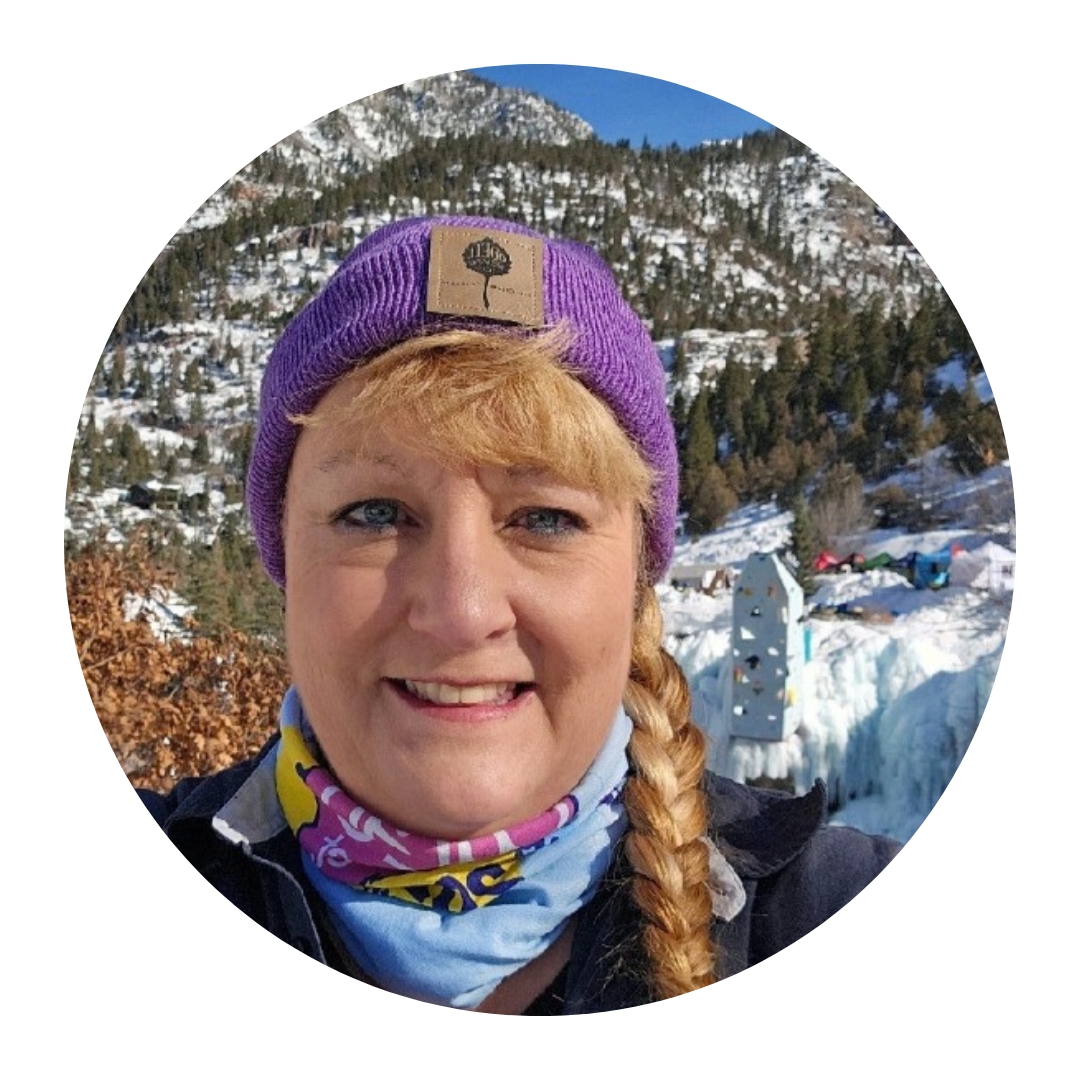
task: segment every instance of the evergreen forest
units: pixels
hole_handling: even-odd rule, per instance
[[[151,558],[167,566],[205,629],[226,627],[279,639],[281,603],[261,572],[242,514],[244,477],[252,446],[259,376],[277,334],[364,235],[386,221],[419,214],[462,213],[505,217],[594,247],[610,263],[627,298],[647,321],[669,374],[669,401],[680,444],[684,529],[691,534],[714,530],[737,505],[774,499],[795,512],[793,547],[804,554],[823,541],[844,506],[871,506],[882,521],[922,526],[933,509],[883,484],[893,472],[935,450],[959,473],[974,474],[1008,457],[1003,433],[976,349],[949,298],[903,232],[870,198],[814,152],[780,130],[687,149],[604,143],[561,119],[546,135],[542,126],[447,124],[444,132],[422,134],[406,100],[394,99],[397,112],[356,102],[263,153],[226,186],[163,248],[118,317],[97,365],[73,447],[68,480],[67,545],[71,554],[139,532]],[[450,118],[496,94],[494,86],[459,75],[424,81]],[[380,156],[360,152],[359,115],[396,148]]]

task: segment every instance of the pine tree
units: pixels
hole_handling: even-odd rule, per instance
[[[101,446],[101,437],[96,420],[96,413],[92,406],[85,423],[81,425],[78,436],[84,455],[88,457]]]
[[[193,466],[207,466],[211,461],[209,440],[206,431],[203,429],[198,432],[195,439],[191,453],[191,462]]]
[[[849,371],[844,381],[841,392],[841,405],[856,435],[861,433],[864,427],[866,414],[869,406],[870,392],[863,366],[853,366]]]
[[[100,494],[105,488],[105,472],[104,451],[100,448],[95,448],[90,456],[87,479],[87,488],[91,494]]]
[[[710,467],[716,463],[717,440],[709,415],[709,389],[703,386],[695,397],[690,409],[683,458],[682,488],[685,505],[689,508]]]
[[[874,296],[867,308],[860,313],[858,320],[859,349],[868,390],[874,396],[881,396],[886,391],[889,369],[888,358],[889,344],[884,315],[884,302],[880,294]]]
[[[806,596],[812,595],[818,588],[813,569],[813,565],[820,547],[820,541],[813,523],[806,497],[800,494],[796,499],[792,508],[793,517],[790,542],[790,547],[797,562],[797,580]]]
[[[109,371],[106,387],[107,394],[111,398],[119,397],[126,387],[125,374],[126,363],[124,350],[122,346],[117,346]]]
[[[712,408],[710,413],[716,435],[726,435],[733,450],[744,453],[747,445],[747,437],[743,417],[745,407],[752,393],[753,378],[746,364],[736,362],[727,363],[717,378],[712,396]]]
[[[70,458],[67,482],[67,492],[69,496],[80,488],[82,484],[82,467],[81,438],[75,438]]]
[[[195,393],[201,390],[203,382],[202,371],[198,361],[193,359],[186,367],[184,372],[181,386],[184,391],[188,393]]]
[[[125,423],[120,429],[114,441],[114,448],[117,464],[116,478],[123,484],[128,485],[140,482],[146,479],[151,470],[150,455],[134,427],[129,423]]]
[[[200,391],[196,390],[192,395],[189,405],[189,410],[188,423],[194,430],[199,431],[203,428],[206,422],[206,416],[205,405]]]
[[[140,355],[137,359],[132,378],[133,392],[133,397],[138,400],[150,398],[153,388],[152,381],[148,367],[144,358]]]
[[[996,404],[992,400],[985,403],[980,401],[972,379],[969,374],[963,393],[950,389],[944,392],[935,407],[944,425],[944,440],[949,450],[951,463],[961,472],[970,475],[978,474],[991,465],[1006,459],[1008,452]]]
[[[244,422],[236,430],[229,443],[229,455],[233,472],[236,478],[242,483],[246,477],[254,447],[255,425],[250,422]]]
[[[684,337],[680,336],[675,346],[674,353],[674,361],[672,369],[672,377],[674,382],[681,386],[685,382],[689,367],[686,343]]]
[[[714,463],[709,463],[691,495],[688,506],[686,523],[688,532],[695,537],[718,528],[729,514],[738,506],[738,497],[732,489],[722,468]]]
[[[158,381],[157,392],[154,406],[158,425],[168,428],[174,424],[176,412],[175,395],[172,390],[171,380],[164,368]]]

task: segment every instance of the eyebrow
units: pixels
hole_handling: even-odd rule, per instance
[[[548,477],[554,479],[558,479],[555,473],[548,467],[540,465],[523,465],[512,465],[506,468],[507,475],[513,478],[530,479]]]
[[[507,467],[506,474],[512,480],[532,481],[542,487],[548,487],[558,489],[570,489],[595,494],[601,494],[595,486],[581,483],[560,474],[548,466],[542,465],[519,465]]]
[[[342,448],[331,453],[317,464],[317,469],[323,473],[330,473],[340,468],[362,464],[385,470],[407,479],[411,474],[411,470],[391,454],[366,452],[361,448]],[[507,477],[516,481],[533,481],[549,487],[588,490],[562,477],[546,465],[521,464],[505,467]]]
[[[330,472],[342,467],[363,463],[395,472],[402,475],[406,475],[406,469],[390,454],[368,454],[356,449],[341,449],[331,454],[318,463],[317,467],[320,472]]]

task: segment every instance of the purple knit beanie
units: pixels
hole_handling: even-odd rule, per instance
[[[453,325],[477,329],[569,323],[573,336],[566,360],[586,387],[606,403],[654,473],[654,511],[646,527],[651,582],[659,580],[671,560],[677,499],[678,461],[673,427],[666,407],[664,372],[647,330],[623,298],[611,270],[595,252],[580,244],[545,237],[519,224],[486,218],[441,217],[403,220],[377,230],[356,246],[323,288],[289,323],[271,354],[262,381],[259,422],[248,475],[247,503],[256,540],[267,574],[282,587],[285,581],[282,516],[288,472],[300,430],[288,417],[309,413],[337,380],[364,361],[421,332]]]

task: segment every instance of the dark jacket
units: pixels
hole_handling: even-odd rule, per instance
[[[900,847],[895,842],[849,829],[824,825],[825,799],[821,783],[800,798],[751,788],[709,774],[706,785],[710,809],[710,837],[723,860],[718,860],[730,886],[715,891],[713,935],[719,947],[718,974],[724,978],[776,953],[833,915],[877,875]],[[338,947],[319,899],[301,867],[299,847],[279,810],[272,775],[271,741],[258,757],[207,778],[182,780],[168,796],[140,791],[144,803],[187,859],[228,899],[270,932],[321,962],[354,974],[349,960]],[[627,887],[631,874],[621,847],[596,896],[579,914],[561,995],[564,1014],[607,1011],[646,1003],[649,999],[640,950],[634,946],[640,920]]]

